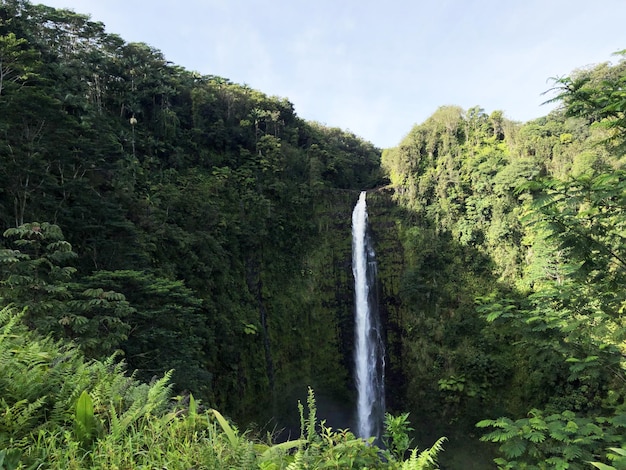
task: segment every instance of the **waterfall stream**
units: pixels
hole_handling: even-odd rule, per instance
[[[385,410],[384,379],[384,344],[382,338],[376,287],[377,269],[375,255],[368,231],[368,218],[366,204],[366,192],[362,191],[353,212],[352,217],[352,266],[355,284],[355,380],[357,391],[357,436],[366,439],[370,437],[380,438]]]

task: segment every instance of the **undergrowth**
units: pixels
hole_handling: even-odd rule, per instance
[[[357,438],[348,430],[333,430],[317,419],[314,393],[310,389],[306,408],[300,403],[301,435],[299,439],[281,443],[262,442],[243,431],[216,410],[205,408],[191,396],[171,397],[170,372],[148,385],[125,373],[125,365],[115,355],[104,361],[87,361],[76,347],[65,345],[37,335],[22,325],[14,308],[6,307],[0,310],[0,470],[48,468],[53,469],[132,469],[139,468],[198,469],[232,469],[291,470],[325,468],[346,469],[437,469],[436,456],[442,449],[443,438],[430,449],[421,452],[406,449],[407,437],[398,426],[390,433],[389,450],[380,449],[372,442]]]

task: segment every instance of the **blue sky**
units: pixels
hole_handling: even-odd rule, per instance
[[[439,106],[452,104],[464,107],[480,106],[487,112],[502,110],[509,119],[525,121],[548,114],[552,107],[540,105],[548,97],[540,95],[551,87],[550,77],[566,76],[574,69],[608,61],[619,61],[612,53],[626,48],[626,0],[314,0],[40,0],[48,5],[87,14],[127,41],[142,41],[162,51],[168,60],[187,69],[228,78],[271,95],[289,98],[300,117],[349,130],[383,148],[397,145],[415,124],[425,121]]]

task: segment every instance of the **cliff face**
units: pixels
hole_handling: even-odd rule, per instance
[[[267,329],[269,337],[269,347],[274,367],[274,388],[267,393],[272,396],[272,406],[261,411],[261,418],[276,418],[280,426],[299,432],[298,400],[305,402],[308,387],[314,388],[320,416],[332,427],[343,428],[352,425],[353,381],[352,377],[353,323],[353,280],[351,268],[351,213],[359,191],[328,190],[315,200],[314,217],[311,224],[314,235],[305,249],[303,259],[293,262],[300,265],[287,279],[267,279],[264,290],[264,306],[267,313]],[[250,416],[256,421],[260,417]]]
[[[503,398],[497,396],[508,370],[499,354],[500,346],[494,344],[493,334],[475,312],[474,296],[481,286],[493,286],[495,282],[490,276],[475,270],[470,260],[479,255],[454,243],[446,233],[433,231],[419,221],[415,213],[402,207],[395,201],[393,188],[385,187],[368,192],[368,215],[378,263],[379,306],[386,333],[386,394],[388,411],[394,414],[410,411],[410,419],[416,429],[415,438],[420,448],[429,445],[438,437],[445,435],[451,440],[445,447],[452,454],[465,456],[476,461],[479,469],[488,467],[490,453],[484,444],[471,441],[467,436],[472,434],[474,424],[484,412],[484,400],[489,396],[496,408]]]
[[[352,212],[360,192],[335,190],[326,192],[316,203],[316,234],[305,256],[300,275],[291,279],[288,284],[271,287],[275,291],[267,300],[269,336],[275,374],[273,414],[290,426],[297,426],[296,406],[297,400],[304,400],[307,386],[312,386],[316,394],[320,416],[332,426],[345,427],[353,425],[355,394],[353,374],[354,328],[354,281],[352,271],[351,220]],[[402,326],[403,308],[398,294],[404,274],[404,250],[400,240],[399,209],[392,199],[392,191],[385,189],[368,191],[367,199],[369,222],[378,264],[378,293],[380,313],[386,335],[386,378],[388,403],[391,408],[403,409],[406,384],[402,370]],[[281,310],[281,303],[290,302],[290,309]]]
[[[401,210],[392,199],[393,191],[389,188],[385,187],[368,192],[367,201],[370,228],[374,241],[378,267],[379,309],[386,334],[386,373],[387,403],[390,408],[401,409],[403,405],[403,397],[406,391],[403,369],[402,352],[402,328],[403,308],[399,294],[405,268],[405,255],[400,236],[401,229],[399,215]]]

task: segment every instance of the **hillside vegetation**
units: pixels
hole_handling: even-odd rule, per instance
[[[269,96],[224,78],[193,73],[168,62],[159,51],[143,43],[128,43],[85,15],[18,0],[0,1],[0,368],[0,468],[321,468],[432,468],[437,455],[445,468],[511,468],[626,468],[626,290],[626,173],[625,62],[601,64],[552,82],[559,108],[542,119],[520,124],[500,112],[444,106],[411,130],[397,147],[382,151],[351,133],[300,119],[288,99]],[[347,431],[353,420],[353,292],[350,259],[350,212],[361,190],[366,189],[379,269],[379,299],[387,346],[387,449],[367,445]]]
[[[404,247],[404,273],[395,295],[392,323],[397,331],[399,405],[418,412],[424,422],[435,422],[435,432],[470,434],[476,421],[483,440],[498,444],[500,456],[496,460],[499,468],[584,468],[596,458],[623,455],[626,420],[625,396],[626,320],[624,316],[626,185],[624,167],[626,62],[573,72],[572,76],[554,81],[555,100],[563,105],[547,117],[523,124],[509,122],[498,110],[488,115],[480,108],[441,107],[427,121],[414,127],[398,147],[384,151],[381,162],[391,180],[394,200],[402,210],[396,218],[396,232]]]

